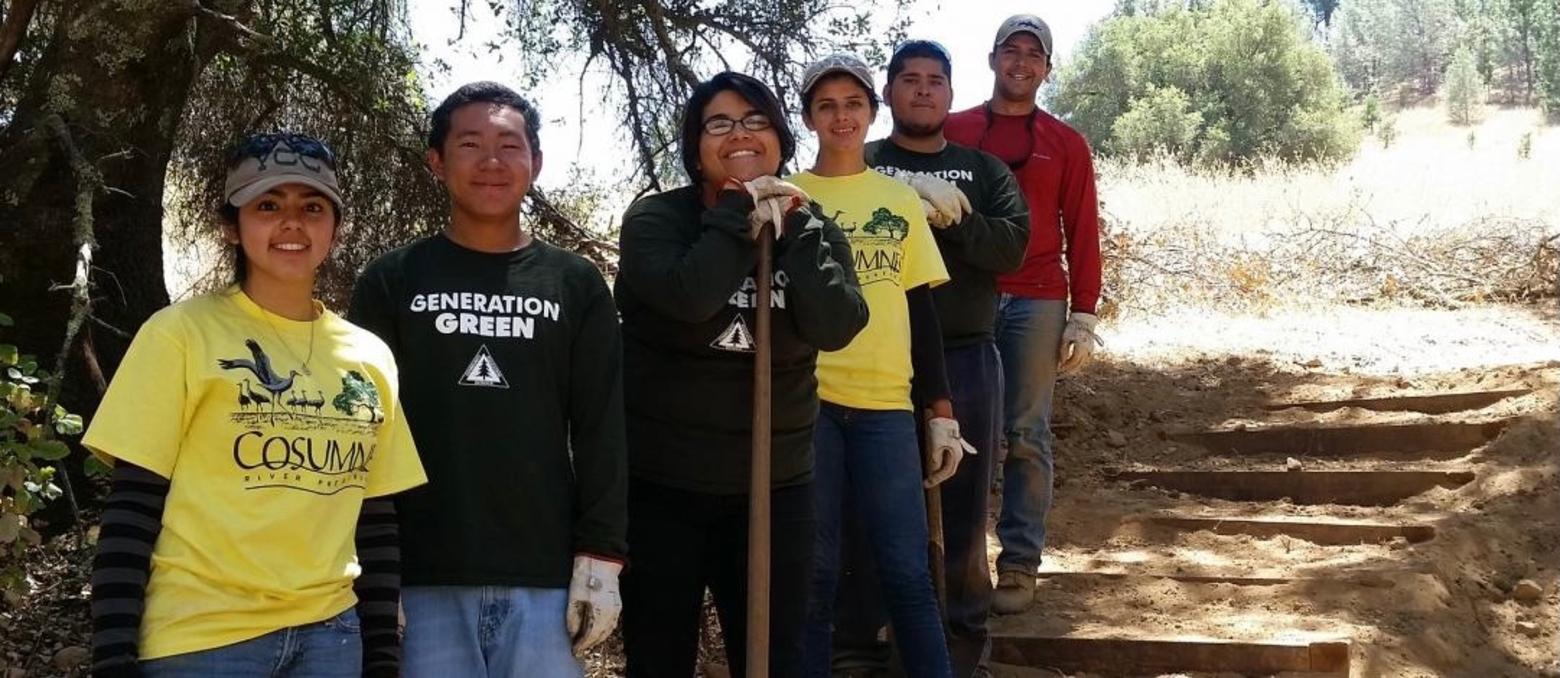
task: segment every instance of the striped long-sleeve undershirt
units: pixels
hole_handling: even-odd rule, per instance
[[[92,675],[102,677],[138,676],[139,634],[153,549],[162,526],[163,507],[170,487],[168,480],[146,469],[122,462],[116,464],[100,530],[99,547],[92,571]],[[398,676],[400,653],[398,618],[400,566],[397,524],[393,504],[390,499],[367,499],[361,510],[354,542],[363,572],[354,582],[362,635],[364,677]]]
[[[400,649],[398,614],[400,591],[400,554],[397,519],[392,501],[386,498],[364,500],[356,532],[356,549],[362,572],[354,582],[354,590],[358,598],[357,610],[362,634],[363,675],[368,678],[394,678],[399,675]]]
[[[162,525],[163,508],[170,486],[169,480],[143,468],[121,462],[115,468],[99,534],[99,550],[94,560],[91,579],[92,593],[92,675],[102,677],[138,675],[138,641],[152,552]]]

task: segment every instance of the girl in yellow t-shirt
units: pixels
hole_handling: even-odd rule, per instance
[[[134,338],[83,440],[88,449],[115,465],[92,573],[93,667],[94,676],[330,676],[397,675],[399,654],[397,632],[398,558],[396,518],[388,495],[427,482],[396,396],[396,369],[389,350],[375,335],[351,325],[312,298],[317,271],[331,250],[343,212],[333,153],[317,139],[291,133],[249,136],[236,150],[229,165],[221,211],[225,238],[235,248],[237,285],[176,304],[151,316]]]
[[[949,279],[917,194],[909,187],[867,167],[864,157],[865,135],[879,105],[869,68],[851,55],[835,55],[808,66],[803,77],[803,122],[819,136],[819,152],[813,168],[789,178],[837,221],[849,238],[856,272],[869,309],[869,323],[844,349],[819,354],[817,374],[821,404],[814,435],[817,538],[805,652],[806,676],[822,678],[830,674],[834,609],[840,574],[842,521],[847,506],[854,510],[860,536],[868,542],[905,673],[913,678],[941,678],[951,675],[950,660],[929,568],[921,454],[917,436],[916,403],[929,407],[935,420],[951,419],[947,382],[941,363],[942,347],[929,287]]]

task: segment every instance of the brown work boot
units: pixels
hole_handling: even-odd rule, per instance
[[[1036,583],[1034,575],[1014,570],[1000,572],[992,600],[992,610],[998,614],[1018,614],[1028,609],[1033,602]]]

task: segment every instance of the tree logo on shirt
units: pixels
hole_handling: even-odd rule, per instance
[[[845,227],[842,222],[842,229],[849,237],[854,265],[860,285],[865,286],[876,283],[899,281],[904,253],[904,241],[908,236],[909,222],[885,207],[879,207],[873,211],[870,219],[865,225]]]
[[[908,236],[909,224],[907,220],[893,213],[887,208],[881,207],[874,210],[869,221],[861,229],[864,233],[889,237],[902,242]]]
[[[487,387],[505,389],[509,388],[509,384],[487,347],[483,345],[479,349],[460,379],[457,383],[464,386]]]
[[[355,370],[349,370],[342,380],[342,392],[333,399],[332,404],[339,411],[350,417],[366,417],[370,422],[383,422],[383,413],[378,392],[373,383]]]
[[[752,334],[742,317],[737,314],[732,322],[710,345],[713,348],[732,352],[751,353],[755,352],[755,342]]]

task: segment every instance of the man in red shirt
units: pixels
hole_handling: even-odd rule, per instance
[[[1020,14],[1006,19],[998,30],[989,59],[995,82],[989,102],[949,116],[944,132],[948,140],[992,153],[1012,168],[1030,210],[1030,236],[1021,268],[998,278],[999,302],[995,331],[1006,386],[1004,422],[1008,451],[1003,467],[1003,503],[996,531],[1002,547],[997,566],[999,579],[992,603],[995,612],[1007,614],[1019,612],[1031,605],[1045,534],[1044,522],[1051,503],[1053,470],[1050,419],[1055,378],[1086,365],[1098,340],[1094,334],[1101,276],[1098,207],[1090,146],[1080,134],[1036,105],[1037,90],[1050,73],[1053,41],[1049,26],[1036,16]]]

